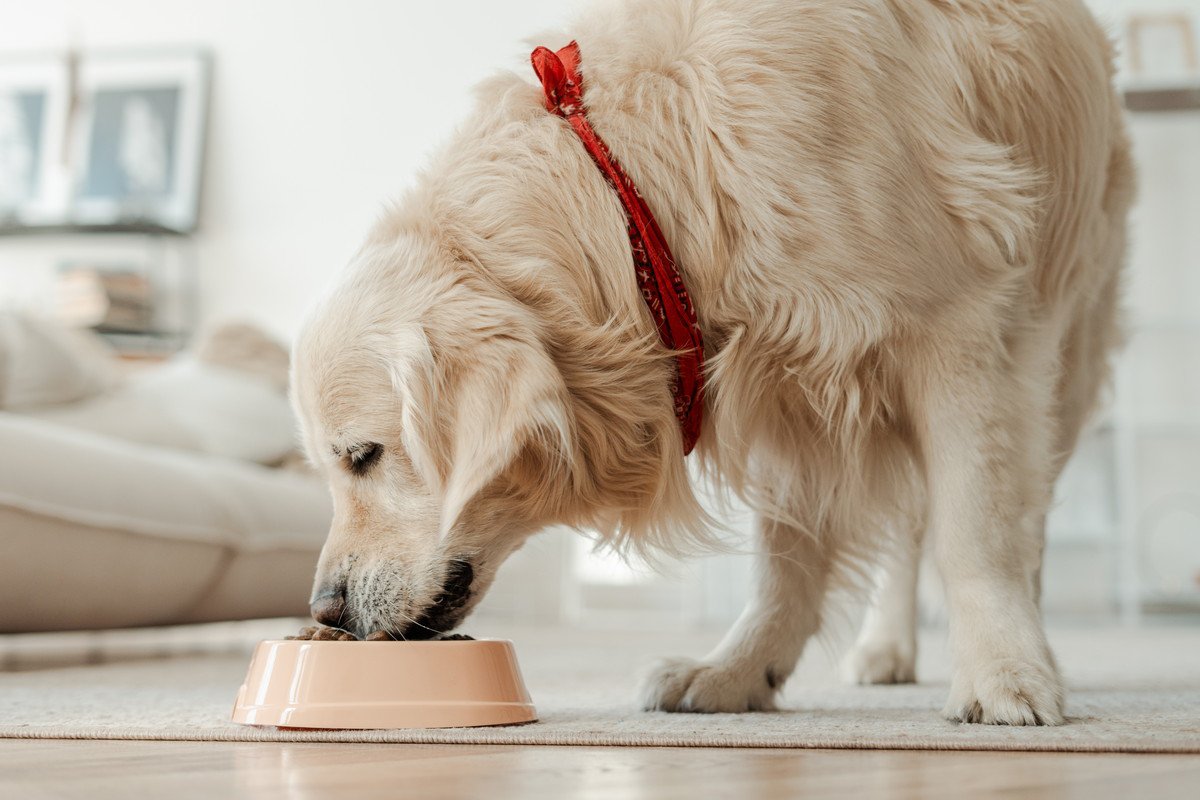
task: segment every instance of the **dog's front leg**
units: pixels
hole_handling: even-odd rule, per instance
[[[950,696],[943,714],[955,721],[1016,725],[1059,724],[1063,721],[1063,690],[1040,619],[1037,597],[1044,536],[1043,524],[1051,493],[1050,450],[1055,439],[1047,408],[1046,376],[1054,374],[1034,348],[1012,351],[1009,358],[988,358],[982,344],[973,353],[939,358],[919,396],[919,425],[930,493],[930,527],[936,560],[945,588],[950,620],[950,637],[955,663]]]
[[[704,660],[676,659],[665,661],[653,670],[643,685],[642,702],[644,709],[691,712],[738,712],[773,709],[775,696],[793,670],[808,638],[817,630],[830,566],[828,546],[812,537],[776,520],[760,519],[757,526],[759,535],[758,576],[755,595],[725,639]]]

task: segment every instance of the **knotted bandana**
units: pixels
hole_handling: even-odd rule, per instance
[[[618,196],[626,213],[628,234],[639,288],[665,346],[677,353],[677,375],[673,385],[674,409],[682,432],[685,455],[691,452],[699,436],[703,414],[703,343],[693,303],[667,244],[653,215],[632,181],[590,124],[582,98],[583,84],[579,70],[580,52],[577,43],[572,42],[556,53],[544,47],[536,48],[531,57],[533,67],[544,88],[547,109],[565,119],[577,134],[588,152]]]

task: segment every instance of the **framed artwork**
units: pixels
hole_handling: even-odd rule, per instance
[[[63,58],[48,57],[43,59],[0,60],[0,224],[30,225],[61,221],[64,213],[68,181],[66,142],[67,120],[70,101],[70,83],[67,62]]]
[[[1126,52],[1127,66],[1132,79],[1139,82],[1162,83],[1193,81],[1200,77],[1200,56],[1197,51],[1196,32],[1192,19],[1187,13],[1170,13],[1164,14],[1136,13],[1129,16],[1127,23],[1127,45]]]
[[[209,60],[203,52],[91,55],[80,61],[77,83],[78,115],[73,164],[74,184],[69,214],[72,223],[90,225],[149,224],[187,233],[195,228],[201,176],[209,81]]]

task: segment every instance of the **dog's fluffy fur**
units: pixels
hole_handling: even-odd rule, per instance
[[[1118,339],[1116,305],[1133,175],[1106,41],[1080,0],[629,0],[590,11],[577,27],[590,118],[654,209],[694,297],[708,350],[707,416],[697,455],[708,474],[758,510],[762,557],[758,595],[718,650],[701,662],[669,661],[650,676],[643,695],[648,709],[736,711],[769,707],[821,618],[823,596],[848,564],[881,563],[876,602],[848,667],[863,682],[912,680],[916,552],[926,529],[947,591],[956,666],[946,714],[953,719],[1012,724],[1061,723],[1063,692],[1037,611],[1044,525],[1053,483],[1104,380],[1107,354]],[[670,396],[672,360],[661,346],[635,285],[622,208],[568,125],[546,111],[530,74],[505,74],[482,85],[477,109],[403,202],[378,224],[345,279],[308,322],[299,340],[293,384],[310,456],[330,473],[337,512],[318,572],[318,589],[347,595],[346,628],[361,633],[455,625],[486,588],[500,562],[531,533],[554,522],[598,531],[618,547],[676,553],[713,535],[688,476]],[[471,593],[445,614],[438,597],[454,560],[473,564]]]

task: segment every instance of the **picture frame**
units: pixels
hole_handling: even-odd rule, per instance
[[[1196,32],[1191,16],[1185,13],[1136,13],[1129,16],[1126,25],[1126,66],[1131,80],[1140,84],[1177,84],[1183,82],[1194,82],[1200,75],[1200,53],[1197,49]]]
[[[203,161],[211,59],[199,50],[161,53],[117,53],[88,56],[80,61],[77,79],[78,114],[73,163],[74,181],[69,218],[73,224],[164,228],[179,233],[190,233],[196,226]]]
[[[55,55],[0,59],[0,226],[53,224],[62,221],[65,214],[69,182],[67,133],[71,94],[69,69],[66,59]]]

